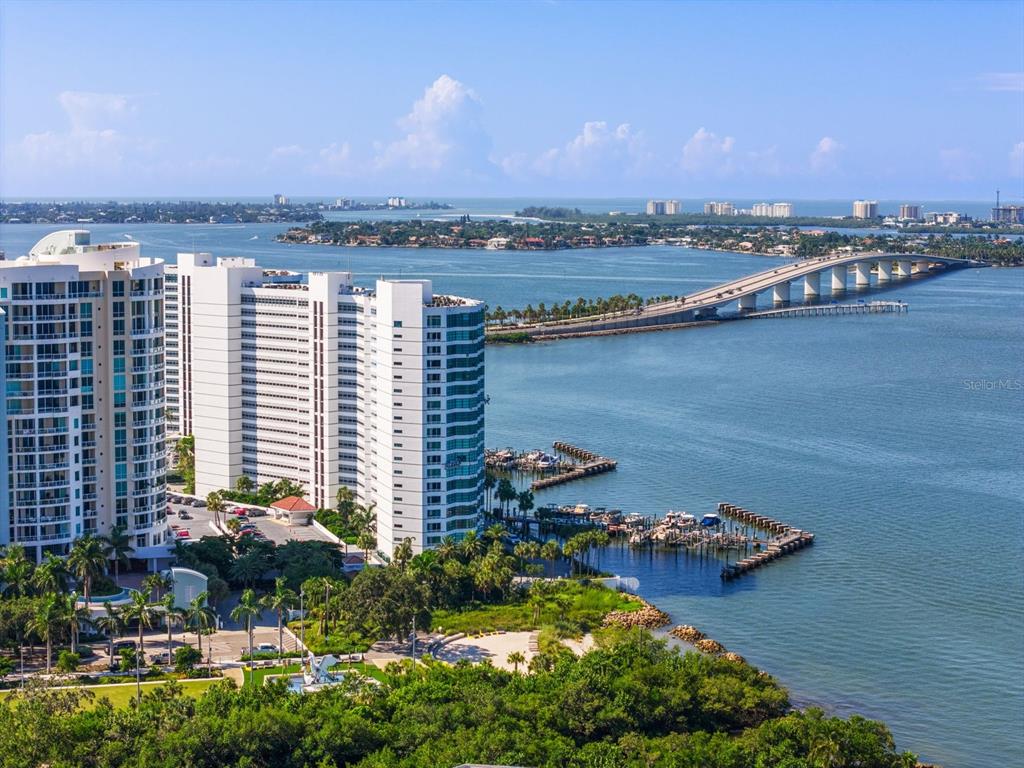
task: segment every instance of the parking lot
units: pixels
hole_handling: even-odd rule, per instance
[[[187,503],[178,503],[170,502],[168,506],[168,522],[175,536],[185,540],[197,540],[203,536],[220,535],[214,526],[214,515],[204,507],[194,507]],[[268,516],[250,516],[248,521],[270,541],[279,545],[291,540],[316,540],[330,542],[328,538],[311,525],[292,525],[286,519],[278,520]],[[222,516],[225,520],[233,516],[231,510],[237,507],[249,507],[244,505],[227,502],[227,512]],[[179,535],[179,531],[188,531],[188,537]],[[189,517],[184,519],[179,515],[183,510]]]

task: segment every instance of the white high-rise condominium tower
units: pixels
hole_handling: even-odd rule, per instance
[[[402,539],[410,539],[415,552],[437,545],[446,534],[459,539],[476,524],[483,497],[483,307],[480,301],[433,294],[430,281],[378,281],[373,291],[353,285],[350,273],[311,273],[307,276],[263,270],[250,259],[215,259],[209,254],[179,254],[177,267],[169,267],[167,280],[169,409],[174,432],[195,437],[197,495],[233,486],[243,474],[258,484],[285,478],[301,485],[309,501],[318,508],[333,506],[339,487],[349,487],[361,503],[376,505],[379,548],[389,554]]]
[[[163,260],[141,257],[138,243],[91,244],[88,230],[54,232],[38,242],[26,257],[0,262],[0,301],[5,323],[4,404],[7,438],[3,441],[7,488],[0,500],[0,543],[19,542],[38,559],[46,552],[65,553],[74,539],[88,533],[104,536],[120,525],[132,536],[135,557],[153,559],[166,556],[164,410]]]
[[[869,219],[878,217],[878,202],[873,200],[857,200],[853,202],[853,211],[852,209],[853,218],[862,219]]]

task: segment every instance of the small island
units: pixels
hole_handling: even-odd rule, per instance
[[[843,250],[882,250],[895,253],[924,253],[945,257],[977,260],[1000,266],[1024,266],[1024,244],[1020,240],[980,235],[967,237],[927,234],[910,236],[874,231],[856,235],[820,229],[801,229],[795,226],[703,226],[664,220],[618,220],[575,222],[460,218],[455,220],[319,221],[290,229],[276,237],[279,243],[334,246],[475,249],[508,251],[619,247],[675,246],[786,257],[811,258]]]

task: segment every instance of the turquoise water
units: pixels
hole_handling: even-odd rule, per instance
[[[705,513],[723,499],[816,532],[816,546],[727,585],[718,578],[720,561],[611,548],[602,555],[602,568],[640,578],[641,591],[680,622],[692,623],[784,681],[800,703],[815,703],[841,714],[856,712],[887,721],[901,746],[948,767],[1020,765],[1024,747],[1024,439],[1020,428],[1024,391],[1024,270],[967,270],[902,287],[890,296],[910,302],[909,314],[733,323],[701,329],[488,349],[488,445],[538,448],[562,438],[620,459],[617,472],[547,492],[538,501],[583,502],[654,514],[673,508]],[[150,226],[92,227],[98,240],[129,232],[143,244],[146,255],[167,257],[195,246],[222,255],[253,255],[264,265],[298,269],[351,269],[364,284],[379,275],[432,277],[438,290],[479,297],[507,307],[635,291],[640,294],[682,293],[781,262],[761,257],[667,248],[508,253],[279,246],[269,240],[280,226]],[[0,246],[12,258],[50,229],[24,225],[0,227]]]

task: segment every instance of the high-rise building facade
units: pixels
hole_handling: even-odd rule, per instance
[[[792,216],[792,205],[789,203],[755,203],[751,209],[751,215],[760,217],[783,218],[787,218]]]
[[[648,200],[646,204],[645,211],[647,215],[678,215],[681,211],[681,203],[677,200]]]
[[[719,202],[711,201],[704,204],[704,215],[731,216],[736,215],[736,210],[734,206],[731,202]]]
[[[913,221],[921,219],[921,208],[919,205],[909,204],[901,204],[899,211],[899,219]]]
[[[131,535],[136,558],[166,557],[163,261],[141,257],[138,243],[91,244],[89,231],[71,230],[52,233],[38,242],[26,257],[0,262],[0,307],[5,311],[6,341],[4,348],[7,492],[2,498],[0,521],[6,540],[23,544],[37,559],[47,551],[65,553],[73,540],[85,534],[105,535],[118,526]]]
[[[991,221],[1012,224],[1024,224],[1024,206],[1020,205],[1002,205],[992,208]]]
[[[878,217],[878,205],[877,201],[869,200],[857,200],[853,202],[852,217],[859,219],[871,219]]]
[[[262,270],[250,259],[215,259],[209,254],[178,254],[178,265],[167,270],[169,415],[174,432],[195,437],[197,494],[232,487],[243,474],[259,484],[284,478],[301,485],[314,507],[331,507],[341,486],[349,487],[360,502],[376,506],[379,548],[389,554],[402,539],[410,538],[415,552],[437,545],[446,534],[459,538],[476,525],[483,498],[483,306],[479,301],[433,294],[430,281],[378,281],[373,291],[353,285],[350,272],[311,273],[307,276]]]

